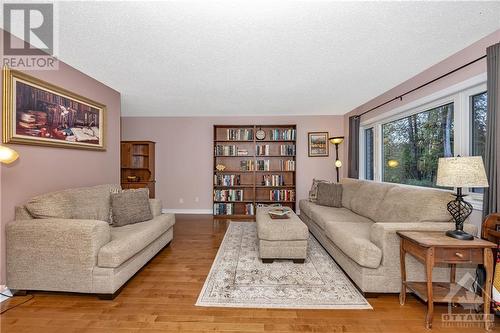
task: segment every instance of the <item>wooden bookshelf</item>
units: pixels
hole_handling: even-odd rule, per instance
[[[123,189],[148,188],[150,197],[155,198],[155,143],[151,141],[121,141],[121,185]]]
[[[297,132],[296,125],[215,125],[213,129],[213,214],[219,218],[253,218],[258,204],[278,204],[289,207],[295,211],[296,207],[296,142]],[[257,139],[255,133],[262,129],[265,133],[265,138],[261,140]],[[230,212],[224,211],[220,208],[227,204],[231,205]],[[227,168],[222,171],[215,169],[220,163]],[[271,191],[281,191],[279,196],[271,197]],[[242,163],[247,163],[248,169],[242,169]]]

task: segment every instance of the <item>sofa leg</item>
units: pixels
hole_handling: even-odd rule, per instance
[[[122,289],[123,288],[119,288],[115,293],[109,294],[97,294],[96,296],[101,300],[114,300],[120,293]]]
[[[274,259],[266,259],[262,258],[262,263],[268,264],[273,263]]]
[[[26,296],[27,294],[27,290],[14,290],[16,289],[12,290],[11,288],[11,292],[13,296]]]
[[[296,264],[303,264],[305,261],[305,259],[293,259],[293,263]]]

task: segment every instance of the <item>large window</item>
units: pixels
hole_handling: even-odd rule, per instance
[[[365,179],[372,180],[374,180],[374,129],[372,128],[365,129]]]
[[[487,110],[487,93],[483,91],[482,93],[474,95],[470,97],[471,120],[472,125],[471,128],[471,148],[470,148],[472,156],[482,156],[484,162],[485,156],[486,130]],[[483,188],[475,188],[471,191],[478,193],[483,193]]]
[[[442,157],[449,157],[454,155],[454,104],[450,103],[429,110],[408,116],[397,120],[382,124],[383,152],[383,164],[382,173],[383,181],[429,187],[435,187],[438,159]]]

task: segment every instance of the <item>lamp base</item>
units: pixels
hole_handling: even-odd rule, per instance
[[[446,232],[446,235],[453,238],[461,240],[473,240],[474,238],[475,237],[461,230],[450,230]]]

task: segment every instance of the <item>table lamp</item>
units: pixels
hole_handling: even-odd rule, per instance
[[[439,158],[436,185],[446,187],[454,187],[457,189],[456,198],[447,204],[447,208],[454,220],[456,228],[446,232],[446,236],[462,240],[473,240],[473,236],[463,231],[463,223],[472,212],[473,208],[471,204],[462,199],[466,196],[462,192],[463,187],[473,188],[482,187],[489,187],[485,171],[483,161],[481,156],[459,157],[442,158]]]

